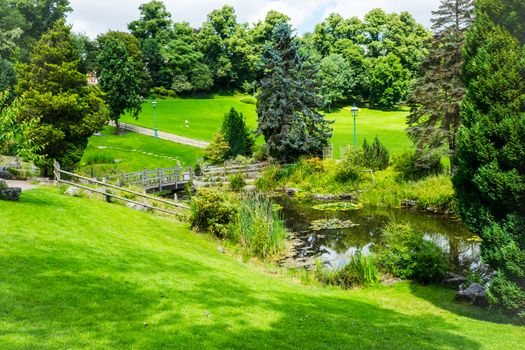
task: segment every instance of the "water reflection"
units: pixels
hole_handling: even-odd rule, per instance
[[[295,252],[295,259],[300,260],[307,258],[317,257],[335,267],[340,267],[346,264],[349,258],[359,249],[365,254],[369,253],[373,245],[380,239],[381,229],[389,222],[393,220],[411,225],[415,230],[425,233],[425,238],[436,242],[443,250],[449,254],[451,265],[455,271],[460,272],[467,270],[477,269],[480,265],[479,243],[472,240],[473,236],[461,222],[433,215],[429,215],[411,210],[384,208],[372,208],[368,207],[355,211],[324,211],[312,209],[316,202],[301,202],[284,197],[275,200],[283,207],[282,213],[288,228],[300,242]],[[329,219],[350,220],[359,225],[351,228],[314,231],[310,228],[313,220]]]

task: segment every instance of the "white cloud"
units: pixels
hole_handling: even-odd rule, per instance
[[[313,30],[313,26],[332,12],[337,12],[345,17],[362,16],[373,8],[382,8],[389,12],[397,12],[406,10],[412,13],[418,22],[428,25],[432,10],[438,7],[440,0],[281,0],[164,0],[165,4],[175,21],[188,21],[193,27],[199,27],[205,20],[208,13],[226,4],[234,6],[240,21],[253,23],[264,18],[269,10],[275,10],[285,13],[292,19],[292,23],[302,32]],[[129,22],[139,17],[138,6],[148,0],[70,0],[73,12],[69,17],[69,21],[77,32],[82,32],[93,37],[110,29],[117,30],[126,30]]]

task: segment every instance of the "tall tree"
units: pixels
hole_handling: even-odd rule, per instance
[[[153,1],[139,5],[140,19],[130,22],[128,28],[133,35],[143,43],[146,39],[155,39],[161,44],[166,44],[171,38],[171,15],[162,1],[152,0]]]
[[[332,135],[332,130],[329,124],[317,110],[321,105],[315,84],[312,80],[313,73],[305,70],[302,59],[298,54],[298,40],[293,35],[291,27],[285,22],[281,21],[275,26],[272,38],[273,44],[268,47],[264,55],[265,67],[265,77],[261,82],[261,86],[257,104],[258,122],[257,134],[264,136],[271,155],[276,158],[289,161],[294,160],[303,155],[319,155]]]
[[[174,37],[162,51],[166,67],[168,68],[172,75],[171,89],[178,93],[193,92],[196,90],[205,90],[209,88],[213,85],[212,75],[208,67],[204,62],[204,56],[198,49],[196,41],[196,36],[194,31],[187,22],[174,24]]]
[[[497,272],[489,286],[488,294],[492,302],[503,307],[525,319],[525,103],[525,37],[521,36],[520,27],[500,17],[502,8],[509,10],[509,14],[525,14],[522,1],[476,0],[476,18],[466,37],[464,53],[465,60],[464,75],[467,90],[462,106],[462,126],[460,130],[457,155],[458,169],[453,180],[457,195],[459,211],[465,223],[482,238],[481,252],[483,260]]]
[[[43,157],[37,161],[45,176],[52,165],[53,158],[57,160],[66,168],[71,168],[80,160],[88,142],[88,138],[95,132],[100,130],[107,120],[108,111],[99,91],[96,87],[87,85],[86,76],[78,71],[79,59],[77,52],[72,42],[70,27],[66,26],[63,21],[57,21],[53,27],[37,42],[31,55],[29,64],[20,66],[20,79],[17,89],[20,96],[20,109],[19,122],[33,124],[28,134],[33,143],[41,146],[37,153]]]
[[[127,111],[137,118],[141,110],[141,104],[140,89],[138,75],[132,60],[124,43],[114,37],[110,37],[104,42],[101,53],[98,58],[98,63],[101,69],[99,83],[102,90],[106,93],[105,98],[109,106],[110,112],[110,118],[116,122],[116,133],[119,133],[119,117]]]
[[[28,61],[30,50],[38,39],[53,26],[56,21],[65,19],[66,14],[72,10],[68,0],[5,0],[10,6],[14,6],[19,14],[24,18],[22,27],[23,33],[18,43],[21,50],[20,54],[23,61]]]
[[[454,161],[457,145],[457,134],[459,129],[461,104],[464,94],[464,85],[461,79],[461,68],[463,64],[462,51],[466,31],[473,19],[473,0],[442,0],[440,8],[433,12],[432,26],[434,33],[432,44],[429,54],[422,64],[419,75],[413,86],[408,102],[412,105],[411,113],[408,117],[408,132],[420,153],[432,152],[440,152],[446,144],[450,158],[451,172],[454,173],[456,168]]]
[[[352,90],[356,80],[350,65],[345,60],[342,55],[336,54],[331,54],[322,60],[319,66],[319,70],[317,73],[317,77],[320,93],[323,99],[324,105],[330,109],[333,105],[343,100],[347,97],[347,93]]]
[[[408,69],[404,68],[399,57],[392,53],[384,57],[372,58],[368,60],[369,66],[367,74],[367,84],[369,84],[369,100],[371,104],[383,108],[390,109],[394,107],[407,96],[410,82],[410,73]]]
[[[244,81],[252,79],[255,69],[256,57],[254,54],[254,49],[249,41],[247,28],[247,24],[239,24],[233,7],[226,5],[220,9],[215,10],[208,14],[207,20],[203,25],[198,35],[198,45],[200,50],[204,55],[204,61],[210,69],[213,75],[215,86],[219,89],[228,89],[240,87]]]

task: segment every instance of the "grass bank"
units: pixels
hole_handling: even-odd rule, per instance
[[[89,139],[89,143],[87,148],[80,163],[81,172],[90,173],[92,167],[95,174],[141,171],[145,168],[150,169],[173,167],[179,162],[183,165],[190,165],[195,164],[197,157],[201,156],[203,151],[197,148],[162,140],[147,136],[134,133],[129,133],[121,135],[115,135],[115,127],[106,126],[102,131],[102,136],[94,136]]]
[[[186,225],[103,202],[62,196],[54,188],[24,192],[20,203],[0,202],[0,311],[0,344],[7,349],[40,348],[94,348],[103,349],[126,348],[157,348],[330,349],[356,348],[363,349],[519,349],[525,342],[525,328],[504,323],[506,319],[498,314],[453,302],[453,292],[439,287],[414,285],[407,283],[348,291],[300,285],[279,274],[270,274],[217,251],[216,243],[189,231]]]
[[[226,96],[214,95],[207,98],[170,98],[158,100],[156,109],[157,113],[157,123],[160,130],[200,140],[211,141],[213,134],[221,127],[224,114],[233,107],[245,116],[248,127],[254,130],[257,126],[256,106],[241,102],[243,95]],[[376,134],[392,153],[400,153],[413,147],[405,132],[408,110],[394,111],[382,111],[366,109],[361,109],[357,121],[357,139],[359,147],[363,142],[364,138],[371,142]],[[334,145],[334,155],[339,158],[341,147],[353,144],[353,118],[348,107],[341,109],[335,109],[330,112],[323,112],[328,120],[335,120],[333,137],[331,141]],[[136,121],[129,116],[123,117],[122,121],[153,129],[154,117],[151,101],[147,101],[143,105],[142,113]],[[185,120],[189,120],[189,128],[185,128]],[[262,137],[257,142],[262,143]]]

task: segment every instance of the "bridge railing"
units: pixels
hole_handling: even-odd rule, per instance
[[[124,185],[135,185],[140,186],[144,189],[158,188],[161,192],[164,187],[187,183],[193,180],[194,173],[193,169],[190,165],[188,168],[182,168],[178,167],[170,168],[159,168],[155,170],[149,170],[145,169],[140,172],[127,173],[108,178],[110,180],[118,182],[119,186]]]

